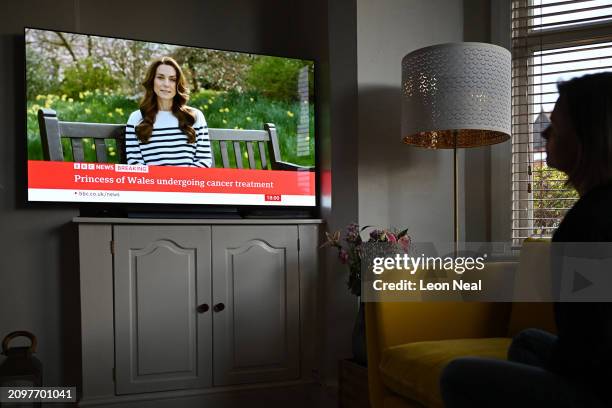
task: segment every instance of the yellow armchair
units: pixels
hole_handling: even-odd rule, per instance
[[[366,304],[366,327],[368,362],[368,377],[371,408],[443,407],[439,387],[439,377],[446,364],[454,358],[466,355],[499,358],[504,358],[512,336],[524,328],[539,327],[550,331],[554,330],[552,303],[514,303],[438,302],[380,302]]]

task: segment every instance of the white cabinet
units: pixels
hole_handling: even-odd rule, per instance
[[[275,221],[159,220],[88,219],[78,217],[81,285],[82,365],[81,405],[94,404],[111,405],[147,399],[176,406],[176,397],[210,403],[205,397],[215,394],[212,405],[231,402],[231,393],[246,387],[312,382],[317,370],[315,345],[318,220]]]

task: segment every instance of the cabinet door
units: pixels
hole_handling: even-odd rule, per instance
[[[140,226],[114,226],[115,256],[114,260],[116,388],[117,394],[125,394],[212,386],[212,322],[211,311],[198,310],[199,305],[211,305],[211,288],[210,227],[190,226]]]
[[[213,248],[213,316],[215,360],[214,365],[214,385],[223,385],[297,379],[299,375],[299,281],[297,239],[297,226],[221,226],[212,228]]]

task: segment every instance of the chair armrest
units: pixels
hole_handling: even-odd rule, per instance
[[[287,162],[279,161],[273,161],[271,165],[273,170],[285,170],[294,171],[298,170],[305,171],[314,171],[314,167],[312,166],[302,166]]]

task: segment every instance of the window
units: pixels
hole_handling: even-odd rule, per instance
[[[545,143],[540,134],[549,123],[549,117],[558,96],[556,84],[574,77],[597,72],[612,71],[612,0],[512,0],[512,133],[512,235],[513,245],[520,245],[525,238],[533,235],[550,237],[566,212],[578,198],[576,191],[565,185],[566,178],[564,174],[546,165]]]

